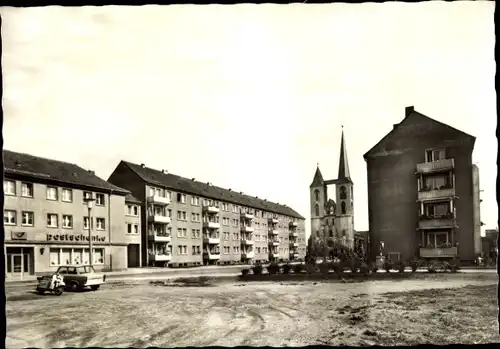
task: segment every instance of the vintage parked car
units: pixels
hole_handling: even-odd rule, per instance
[[[57,271],[63,278],[66,288],[72,291],[82,290],[88,287],[95,291],[99,289],[100,285],[104,284],[106,279],[106,275],[96,272],[93,266],[87,265],[70,265],[59,267]]]

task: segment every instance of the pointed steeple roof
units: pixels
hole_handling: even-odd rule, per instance
[[[339,168],[338,175],[338,180],[346,180],[346,179],[350,181],[350,173],[348,164],[347,153],[344,136],[343,125],[342,127],[341,143],[340,152]]]
[[[319,164],[318,162],[317,167],[313,180],[313,181],[309,187],[320,186],[324,184],[324,180],[320,170],[319,168]]]

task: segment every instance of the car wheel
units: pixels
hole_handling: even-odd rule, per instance
[[[99,289],[100,285],[92,285],[91,288],[91,290],[95,291]]]
[[[75,292],[79,290],[80,288],[79,284],[76,282],[72,282],[71,284],[70,282],[69,289],[70,291]]]
[[[41,295],[43,295],[45,292],[46,291],[42,289],[38,289],[37,292]]]
[[[56,295],[61,296],[63,293],[63,287],[57,287],[54,292]]]

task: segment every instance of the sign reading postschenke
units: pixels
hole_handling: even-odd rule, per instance
[[[64,233],[59,234],[55,233],[57,234],[47,234],[47,241],[60,241],[81,242],[87,242],[89,241],[89,237],[88,235],[80,234],[74,235],[76,234],[62,234]],[[92,236],[92,241],[95,242],[104,242],[106,238],[105,236],[99,236],[96,235]]]

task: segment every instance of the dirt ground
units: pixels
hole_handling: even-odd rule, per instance
[[[431,275],[425,279],[394,281],[373,281],[358,283],[305,282],[301,283],[228,283],[220,284],[209,282],[207,287],[163,286],[143,282],[106,285],[97,292],[66,293],[61,296],[39,296],[25,290],[7,291],[7,326],[6,347],[13,348],[38,347],[131,347],[208,346],[212,345],[231,346],[241,345],[260,346],[298,346],[315,344],[344,345],[398,345],[424,343],[444,344],[457,343],[491,343],[500,342],[498,333],[497,274],[476,275],[453,274]]]

